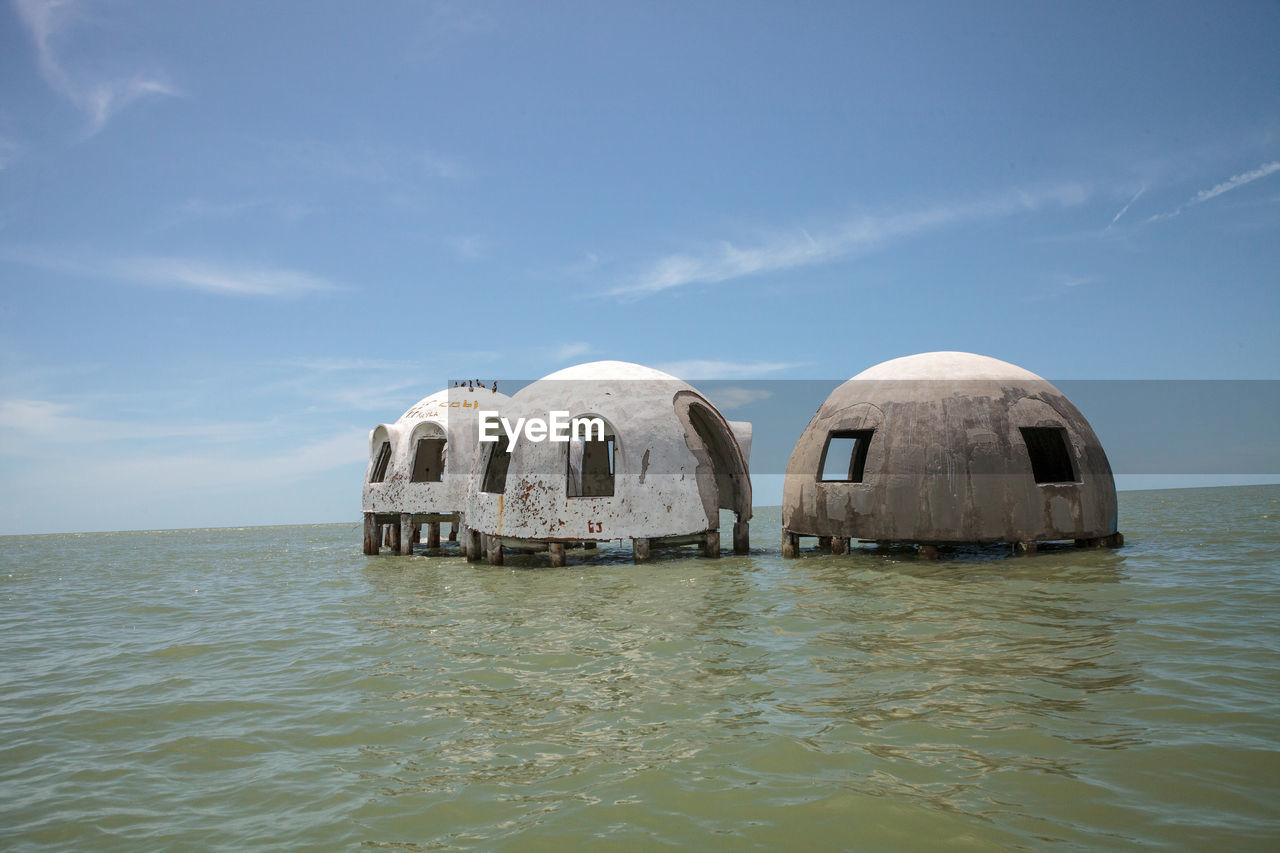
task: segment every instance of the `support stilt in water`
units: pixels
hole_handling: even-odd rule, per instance
[[[1028,555],[1036,553],[1038,544],[1034,541],[1021,541],[1014,544],[1013,553],[1018,556]]]
[[[593,550],[597,548],[597,543],[593,541],[583,542],[583,548],[590,550]]]
[[[834,555],[846,555],[849,551],[849,543],[850,541],[848,537],[832,537],[831,542],[831,553]]]
[[[413,544],[420,544],[421,540],[421,525],[415,522],[412,526],[412,536],[411,540]]]
[[[486,536],[486,547],[487,561],[489,565],[503,565],[503,556],[501,539],[496,536]]]
[[[468,562],[477,562],[482,559],[483,554],[481,544],[481,532],[468,528],[464,528],[462,533],[465,550],[466,558]]]
[[[399,535],[396,552],[406,556],[413,554],[413,540],[414,525],[412,521],[412,515],[407,513],[402,513],[399,522],[397,526]]]
[[[718,530],[707,531],[705,537],[703,555],[710,558],[718,558],[720,555],[720,535]]]
[[[818,545],[819,549],[825,552],[831,551],[832,543],[832,537],[828,536],[820,536],[818,539]]]
[[[796,534],[784,529],[782,539],[781,550],[783,558],[794,558],[798,557],[799,545],[799,536]]]
[[[749,523],[745,522],[735,521],[733,529],[733,549],[735,554],[740,555],[749,553],[750,549],[749,540]]]
[[[937,545],[920,545],[918,549],[918,556],[922,559],[934,560],[938,559],[939,552]]]
[[[382,544],[388,547],[393,547],[392,536],[392,526],[388,524],[384,524],[382,527],[381,539],[382,537]]]
[[[459,533],[459,523],[456,521],[450,523],[450,529],[448,535],[448,541],[453,542],[457,542]]]
[[[427,540],[426,547],[430,549],[436,549],[440,547],[440,522],[427,522]]]
[[[633,561],[637,563],[645,562],[650,559],[651,547],[651,541],[647,538],[637,538],[633,540]]]
[[[388,525],[389,529],[389,537],[391,540],[392,553],[398,555],[403,553],[401,546],[401,537],[402,525],[398,520]]]
[[[564,543],[558,542],[551,542],[548,546],[551,567],[555,568],[564,566],[566,562],[566,548]]]
[[[376,516],[372,513],[364,513],[363,522],[363,553],[366,555],[374,555],[378,554],[380,549],[379,538],[380,531],[376,520]]]

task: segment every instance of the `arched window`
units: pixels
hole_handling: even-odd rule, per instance
[[[481,488],[482,492],[500,494],[505,493],[506,480],[511,458],[508,438],[506,434],[499,434],[496,441],[490,449]]]
[[[590,497],[613,496],[615,492],[615,476],[617,444],[615,431],[606,420],[598,416],[582,415],[571,420],[567,473],[567,497]]]
[[[384,481],[391,458],[391,445],[389,441],[383,441],[380,446],[371,470],[369,481],[371,483],[380,483]]]
[[[413,463],[411,469],[411,482],[441,482],[443,477],[445,462],[446,438],[441,430],[435,424],[428,422],[418,428],[415,434]]]

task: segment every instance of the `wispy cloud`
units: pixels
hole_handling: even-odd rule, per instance
[[[329,438],[298,445],[277,454],[262,456],[229,456],[212,457],[204,453],[174,456],[147,456],[106,460],[98,468],[97,475],[108,482],[154,483],[157,491],[188,490],[194,488],[222,488],[274,481],[289,481],[311,474],[365,461],[368,456],[368,429],[351,429]]]
[[[456,160],[428,150],[422,153],[422,164],[427,176],[448,179],[457,179],[466,177],[470,174],[467,169]]]
[[[159,419],[143,421],[112,420],[79,415],[73,405],[47,400],[16,398],[0,400],[0,436],[7,433],[10,440],[1,443],[7,450],[6,455],[29,455],[32,440],[45,444],[84,444],[88,443],[147,440],[175,437],[202,438],[214,441],[228,441],[246,438],[260,432],[266,425],[261,423],[183,423]]]
[[[494,29],[495,19],[489,12],[472,3],[437,2],[426,12],[416,54],[422,57],[434,56],[447,46],[465,39],[488,33]]]
[[[83,20],[80,4],[74,0],[13,0],[14,9],[27,30],[35,47],[40,71],[49,86],[66,98],[88,117],[90,134],[98,132],[113,115],[134,101],[149,96],[174,96],[182,93],[159,73],[138,72],[115,77],[94,77],[82,71],[74,71],[65,63],[60,45],[69,30]]]
[[[357,484],[368,453],[368,428],[336,427],[312,438],[281,440],[281,433],[268,433],[257,441],[236,445],[197,446],[164,453],[155,446],[109,448],[71,444],[53,452],[16,460],[9,470],[8,488],[0,494],[0,532],[25,533],[61,529],[45,509],[73,494],[81,505],[97,507],[92,517],[71,522],[82,528],[129,529],[144,526],[172,527],[262,523],[286,518],[300,522],[351,517],[351,499],[335,500],[326,492],[353,478]],[[301,481],[320,482],[322,478],[325,487],[300,489]],[[359,513],[357,488],[354,511]]]
[[[285,269],[218,266],[194,259],[161,257],[143,257],[118,261],[113,265],[117,277],[159,286],[194,290],[224,295],[278,297],[295,297],[310,293],[337,290],[336,286],[324,279],[307,273]]]
[[[1108,229],[1115,225],[1136,201],[1143,195],[1147,188],[1144,184],[1123,207],[1117,212],[1108,226]]]
[[[1202,190],[1186,202],[1171,211],[1149,217],[1146,222],[1153,222],[1178,216],[1187,209],[1203,203],[1253,182],[1266,177],[1280,170],[1280,161],[1273,161],[1264,164],[1256,169],[1236,175],[1208,189]]]
[[[451,350],[446,363],[437,359],[424,361],[342,356],[308,356],[266,362],[261,365],[263,372],[277,374],[277,378],[263,383],[254,390],[264,398],[297,400],[308,415],[323,412],[376,412],[379,419],[393,419],[419,399],[447,387],[449,375],[473,375],[478,372],[478,365],[491,363],[501,358],[500,353],[484,350],[461,351]]]
[[[577,342],[563,345],[556,349],[553,356],[554,360],[559,361],[565,361],[579,357],[589,352],[591,348],[589,344],[581,342]]]
[[[767,374],[779,372],[802,366],[802,363],[773,362],[741,362],[718,360],[682,360],[655,365],[656,368],[685,380],[701,379],[755,378]]]
[[[180,219],[230,219],[253,213],[265,213],[287,222],[294,222],[304,218],[315,212],[315,208],[309,204],[268,199],[257,199],[237,201],[216,201],[200,198],[188,198],[177,207],[177,214]]]
[[[22,151],[22,146],[12,139],[5,136],[0,136],[0,170],[8,168],[20,155]]]
[[[730,411],[746,405],[773,397],[773,392],[762,389],[754,389],[732,386],[712,389],[706,393],[721,411]]]
[[[481,236],[473,234],[467,235],[454,235],[444,238],[446,245],[460,258],[467,261],[478,260],[484,252],[486,240]]]
[[[74,255],[7,248],[0,250],[0,258],[58,272],[152,286],[242,297],[265,297],[288,298],[343,289],[323,278],[300,271],[278,268],[224,265],[191,258],[147,256],[111,259],[87,259]]]
[[[286,359],[284,364],[289,367],[295,367],[322,373],[328,373],[348,371],[389,370],[403,371],[415,367],[411,363],[382,359],[335,357],[321,357],[307,358]]]
[[[1237,175],[1209,189],[1200,191],[1188,204],[1198,204],[1262,178],[1280,170],[1280,161],[1274,161],[1265,164],[1254,170]]]
[[[471,173],[469,167],[458,159],[430,149],[415,150],[403,147],[363,142],[337,142],[305,141],[280,143],[276,146],[290,165],[299,164],[312,171],[324,173],[329,176],[370,183],[399,183],[427,178],[455,180],[468,177]]]
[[[966,203],[936,206],[915,211],[881,216],[865,216],[816,234],[803,229],[781,235],[753,246],[739,246],[726,241],[698,253],[677,253],[660,258],[632,281],[608,291],[607,295],[636,298],[691,284],[721,282],[746,276],[818,264],[868,251],[887,243],[951,225],[1007,216],[1051,206],[1067,206],[1081,203],[1089,194],[1081,185],[1066,185],[1034,191],[1015,191],[1001,196]]]

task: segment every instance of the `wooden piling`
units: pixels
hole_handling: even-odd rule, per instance
[[[832,537],[828,536],[818,536],[818,546],[820,550],[827,552],[831,550],[832,544]]]
[[[636,538],[632,540],[633,542],[633,561],[637,563],[645,562],[650,559],[651,551],[651,540],[647,538]]]
[[[1020,541],[1014,544],[1013,553],[1018,556],[1023,556],[1036,553],[1038,544],[1034,541]]]
[[[401,522],[397,520],[389,525],[389,537],[391,540],[392,553],[398,555],[403,553],[401,537],[402,526]]]
[[[426,547],[429,549],[438,549],[440,546],[440,522],[427,522],[427,540]]]
[[[566,562],[566,548],[564,543],[560,542],[549,543],[548,551],[550,560],[550,566],[553,568],[563,567]]]
[[[733,528],[733,550],[736,555],[741,555],[749,553],[750,549],[749,540],[749,523],[735,521]]]
[[[464,528],[462,533],[465,550],[466,558],[468,562],[477,562],[482,558],[481,537],[481,532],[468,528]]]
[[[366,555],[374,555],[378,554],[380,549],[379,536],[380,531],[376,520],[376,516],[372,513],[363,513],[363,553]]]
[[[457,542],[459,534],[459,524],[456,520],[450,523],[450,529],[448,535],[448,542]]]
[[[782,538],[781,549],[782,557],[790,559],[798,557],[799,545],[799,535],[784,529]]]
[[[932,560],[938,559],[939,553],[938,547],[935,545],[921,544],[918,549],[918,555],[921,559]]]
[[[832,555],[844,555],[848,553],[850,541],[848,537],[831,537],[831,551]]]
[[[718,558],[720,555],[720,535],[718,529],[706,532],[703,550],[703,556],[710,558]]]

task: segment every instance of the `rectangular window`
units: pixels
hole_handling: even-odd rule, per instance
[[[1064,429],[1057,427],[1022,427],[1020,430],[1029,454],[1035,483],[1067,483],[1076,481],[1073,464]]]
[[[483,480],[482,491],[489,493],[501,494],[505,492],[506,479],[511,458],[508,437],[504,434],[500,434],[491,449]]]
[[[418,440],[414,460],[411,482],[441,482],[443,474],[445,440],[437,438],[425,438]]]
[[[874,430],[843,430],[829,432],[820,463],[819,480],[826,482],[863,482],[864,470],[868,447]]]
[[[614,436],[606,436],[603,440],[575,438],[569,442],[567,496],[572,497],[614,496],[616,446]]]
[[[380,483],[384,481],[391,457],[391,446],[390,442],[383,442],[380,447],[370,478],[370,483]]]

